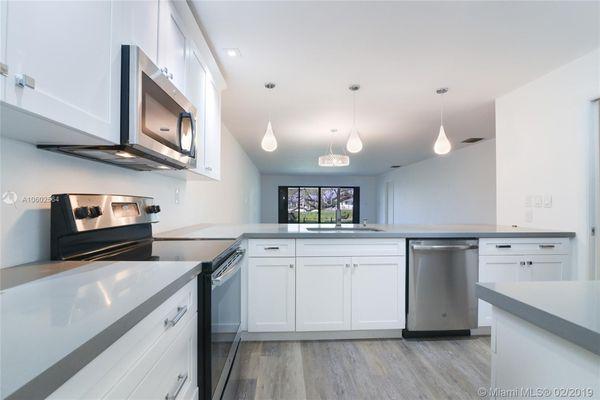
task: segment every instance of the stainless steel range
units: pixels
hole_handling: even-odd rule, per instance
[[[199,398],[203,400],[217,400],[233,394],[238,383],[234,368],[241,335],[241,269],[244,252],[237,240],[163,240],[152,238],[152,224],[157,222],[161,209],[152,198],[135,196],[83,194],[59,194],[53,196],[54,201],[51,206],[51,247],[52,259],[57,260],[173,261],[195,261],[202,266],[198,281],[198,370]]]

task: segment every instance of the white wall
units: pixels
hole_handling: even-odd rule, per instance
[[[160,175],[154,172],[138,172],[100,163],[52,153],[37,149],[33,145],[1,138],[1,192],[14,191],[20,196],[45,195],[56,193],[110,193],[140,195],[154,197],[161,206],[160,222],[154,225],[154,233],[198,223],[237,223],[258,222],[260,206],[260,173],[227,129],[222,127],[222,178],[221,182],[197,181],[185,181]],[[5,267],[31,261],[49,258],[50,213],[48,204],[32,204],[19,202],[15,205],[1,204],[1,266]],[[180,204],[175,204],[175,189],[180,189]]]
[[[386,182],[392,182],[394,189],[394,223],[401,224],[494,224],[496,217],[495,158],[495,140],[487,140],[452,152],[444,156],[438,156],[394,170],[380,176],[378,180],[378,221],[385,224],[386,196]]]
[[[263,174],[261,177],[261,222],[266,223],[278,223],[278,186],[360,186],[360,216],[361,222],[365,218],[372,223],[376,221],[376,186],[377,178],[373,176],[360,176],[316,175],[312,176],[302,175],[275,175]]]
[[[496,104],[497,178],[497,219],[500,224],[516,224],[520,226],[576,231],[573,278],[584,279],[590,277],[589,253],[590,233],[589,217],[591,146],[594,129],[594,104],[590,101],[600,95],[600,54],[597,50],[497,99]],[[552,208],[525,207],[525,199],[529,196],[552,196]]]

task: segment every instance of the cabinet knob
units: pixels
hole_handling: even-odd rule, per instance
[[[524,261],[520,261],[520,266],[525,266],[526,264],[526,262]]]
[[[348,268],[350,267],[350,264],[345,264],[345,267]]]
[[[527,265],[531,266],[533,263],[532,261],[527,261]]]
[[[294,268],[294,264],[290,264],[289,266],[292,270]]]
[[[354,268],[358,268],[359,264],[355,263],[354,265],[353,263]]]
[[[24,88],[26,87],[31,89],[35,89],[35,79],[25,74],[19,74],[15,76],[15,84],[20,87]]]

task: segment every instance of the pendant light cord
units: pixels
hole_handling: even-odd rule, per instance
[[[356,126],[356,91],[354,91],[353,94],[353,128],[357,127]]]
[[[443,122],[444,122],[443,118],[444,114],[444,97],[445,93],[441,94],[441,107],[440,116],[441,124],[443,127]]]

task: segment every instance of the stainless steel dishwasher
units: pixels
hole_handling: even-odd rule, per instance
[[[408,285],[408,308],[406,337],[426,335],[433,336],[449,334],[470,334],[469,330],[477,327],[477,299],[475,293],[475,285],[478,279],[478,240],[451,239],[447,240],[409,240]]]

